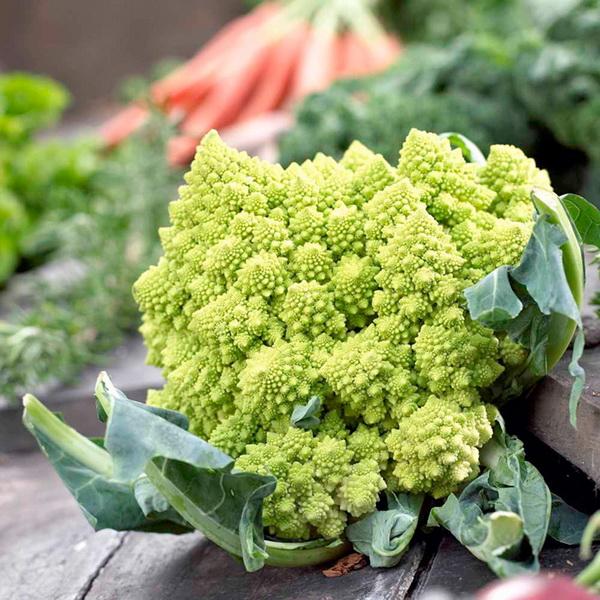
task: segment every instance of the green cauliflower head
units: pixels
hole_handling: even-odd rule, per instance
[[[384,487],[444,497],[478,474],[480,449],[490,437],[496,410],[486,402],[486,391],[504,371],[527,358],[522,350],[469,318],[463,291],[498,266],[517,263],[532,231],[533,211],[528,194],[533,185],[549,187],[548,176],[519,150],[509,146],[493,146],[486,165],[467,164],[461,153],[440,136],[413,129],[405,140],[395,167],[359,143],[353,143],[339,163],[323,155],[284,169],[228,148],[213,131],[203,139],[176,201],[170,205],[171,225],[160,232],[165,255],[136,282],[134,292],[143,314],[142,331],[149,349],[148,361],[162,369],[167,383],[163,390],[150,392],[149,403],[186,413],[192,431],[236,458],[236,468],[277,476],[277,490],[264,501],[264,522],[271,534],[287,539],[333,538],[341,534],[347,522],[374,510]],[[317,394],[322,402],[319,424],[310,432],[291,426],[292,410]]]

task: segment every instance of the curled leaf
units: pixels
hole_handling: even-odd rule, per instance
[[[372,513],[347,527],[346,534],[356,551],[369,556],[371,567],[392,567],[398,563],[407,549],[415,533],[424,497],[421,495],[387,492],[387,510],[380,510]]]
[[[501,426],[497,425],[492,439],[493,451],[486,451],[488,455],[493,456],[493,466],[467,485],[458,496],[451,494],[442,506],[432,508],[429,522],[441,525],[450,531],[474,556],[487,563],[491,570],[499,576],[506,577],[539,570],[539,554],[546,538],[550,519],[551,495],[539,471],[525,460],[522,445],[518,439],[505,434]]]
[[[486,160],[483,154],[476,144],[474,143],[465,136],[459,133],[453,132],[447,132],[440,134],[440,137],[449,139],[450,143],[454,146],[460,148],[466,161],[482,165],[485,164]]]
[[[535,189],[531,195],[539,214],[519,264],[515,266],[501,266],[464,292],[471,318],[499,332],[505,333],[529,351],[527,362],[518,372],[509,369],[495,387],[493,395],[498,399],[518,394],[548,372],[562,356],[576,331],[576,337],[569,371],[573,378],[569,407],[571,423],[575,426],[577,406],[585,383],[585,373],[579,362],[584,346],[582,323],[579,306],[583,296],[584,271],[580,244],[570,219],[557,196],[551,192]]]
[[[183,526],[200,530],[210,539],[232,554],[242,558],[247,569],[252,571],[262,567],[267,556],[262,527],[262,500],[275,489],[275,477],[235,471],[233,459],[186,430],[187,420],[178,413],[152,407],[130,400],[114,386],[105,373],[99,376],[96,388],[99,415],[106,420],[106,433],[102,448],[76,432],[51,413],[37,400],[28,397],[25,404],[24,422],[36,438],[94,528],[135,529],[149,529],[156,520],[172,523],[169,527],[161,526],[161,530],[179,532]]]
[[[319,425],[320,419],[317,415],[319,414],[321,407],[321,399],[317,396],[312,396],[305,405],[296,405],[291,416],[291,422],[292,426],[304,429],[313,429]]]

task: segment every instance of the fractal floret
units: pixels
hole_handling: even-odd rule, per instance
[[[339,537],[348,524],[376,509],[381,492],[425,494],[438,498],[458,490],[479,474],[479,450],[490,440],[497,410],[488,391],[505,371],[524,362],[528,354],[509,338],[471,319],[463,291],[500,266],[518,264],[534,225],[531,187],[551,189],[547,174],[515,147],[494,145],[485,164],[471,163],[443,137],[413,129],[405,140],[395,167],[356,141],[339,162],[323,156],[283,169],[227,147],[213,131],[203,139],[177,200],[170,205],[171,226],[160,231],[165,256],[138,279],[133,291],[143,313],[142,331],[149,349],[148,361],[161,368],[167,382],[164,389],[149,393],[149,405],[177,410],[188,416],[191,431],[233,457],[239,470],[277,477],[276,490],[264,500],[263,517],[267,531],[278,538],[300,540]],[[294,421],[293,413],[317,396],[320,408],[309,424]]]

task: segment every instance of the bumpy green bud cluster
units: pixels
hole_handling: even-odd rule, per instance
[[[395,464],[393,472],[401,489],[417,492],[427,491],[437,498],[445,496],[454,491],[458,482],[466,481],[476,475],[479,469],[479,456],[478,449],[493,436],[490,420],[494,418],[496,413],[493,407],[480,404],[469,408],[463,409],[457,404],[432,395],[424,405],[408,417],[400,421],[398,428],[393,430],[387,437],[387,445]]]
[[[347,513],[354,517],[359,517],[374,510],[380,493],[386,486],[380,472],[380,464],[375,457],[381,457],[386,447],[374,442],[370,446],[365,438],[349,444],[343,439],[326,436],[315,437],[312,432],[290,427],[285,434],[267,433],[265,444],[248,444],[246,453],[237,459],[236,468],[261,474],[271,473],[277,477],[276,491],[265,499],[263,513],[264,524],[274,535],[286,538],[308,539],[316,535],[328,539],[341,536],[347,521]]]
[[[415,129],[407,136],[396,167],[355,141],[340,162],[324,156],[282,169],[226,147],[214,132],[204,137],[177,199],[170,206],[171,226],[160,231],[165,256],[138,279],[134,292],[143,314],[142,331],[149,349],[148,360],[162,369],[167,382],[164,390],[150,392],[149,403],[182,411],[189,417],[191,430],[237,459],[237,467],[277,476],[277,491],[265,501],[265,523],[274,534],[284,538],[336,537],[348,521],[373,510],[385,483],[398,489],[441,496],[455,490],[478,472],[478,451],[490,436],[494,410],[483,402],[486,390],[503,371],[527,360],[522,348],[469,319],[463,290],[500,265],[517,263],[532,230],[531,186],[549,187],[548,177],[516,148],[494,145],[486,165],[468,164],[447,140]],[[321,397],[320,423],[310,432],[291,426],[291,412],[315,395]]]

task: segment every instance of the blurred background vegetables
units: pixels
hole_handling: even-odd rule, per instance
[[[134,330],[138,322],[137,311],[131,296],[131,284],[156,256],[159,249],[157,229],[167,221],[167,204],[180,178],[180,173],[167,165],[165,154],[166,142],[172,131],[162,115],[152,115],[147,124],[111,155],[105,157],[91,153],[88,142],[76,142],[65,145],[59,141],[36,142],[24,153],[19,171],[31,206],[36,207],[33,198],[45,203],[43,213],[26,246],[37,256],[36,267],[15,277],[0,302],[0,395],[10,400],[16,398],[26,388],[69,381],[85,365],[100,361],[104,353],[120,341],[124,332]],[[35,175],[29,186],[25,185],[27,171]],[[40,266],[42,255],[46,262]]]
[[[0,76],[0,286],[16,270],[18,274],[0,300],[0,394],[13,399],[21,390],[46,382],[65,381],[117,343],[124,331],[135,329],[138,317],[130,298],[130,284],[156,256],[157,228],[166,222],[166,207],[180,179],[179,166],[190,162],[198,139],[210,128],[218,128],[223,135],[245,127],[262,132],[269,122],[289,123],[289,112],[295,109],[294,125],[279,141],[279,160],[285,164],[313,157],[318,152],[338,157],[355,138],[396,163],[400,143],[412,126],[437,132],[462,131],[487,152],[491,143],[511,143],[522,148],[550,171],[557,190],[580,190],[592,201],[600,205],[600,0],[476,0],[466,3],[461,0],[283,0],[245,3],[249,12],[230,21],[188,61],[163,59],[147,72],[125,80],[119,97],[127,105],[88,139],[49,138],[45,131],[58,122],[70,98],[63,86],[45,77],[16,73]],[[67,284],[54,273],[74,271]]]
[[[492,44],[492,40],[482,37],[459,38],[445,47],[425,44],[411,45],[399,61],[381,75],[339,82],[323,93],[310,96],[297,109],[295,127],[282,138],[280,145],[281,160],[285,164],[295,161],[300,162],[315,155],[319,151],[339,157],[352,140],[357,139],[381,153],[392,163],[396,163],[400,144],[412,126],[436,132],[461,131],[486,151],[492,143],[513,143],[529,151],[534,139],[527,113],[516,100],[513,90],[510,67],[512,60],[508,49]]]
[[[0,285],[17,266],[26,236],[30,235],[49,203],[44,196],[45,187],[54,194],[53,186],[48,186],[54,178],[67,187],[71,182],[65,169],[57,169],[57,164],[62,158],[52,151],[48,161],[38,162],[35,156],[45,148],[33,142],[33,136],[43,129],[55,123],[68,103],[68,94],[64,88],[50,79],[18,73],[0,76]],[[56,153],[60,154],[60,148],[55,148]]]
[[[390,69],[378,76],[337,83],[322,93],[308,97],[296,110],[296,125],[281,140],[280,149],[282,162],[303,161],[321,150],[338,155],[351,139],[357,138],[394,161],[401,140],[412,125],[437,132],[450,130],[463,132],[485,149],[491,141],[510,143],[523,147],[551,172],[560,189],[584,189],[595,203],[600,203],[597,172],[600,164],[600,62],[600,3],[596,0],[564,0],[547,4],[539,0],[477,0],[473,3],[408,0],[396,3],[397,11],[387,10],[405,39],[416,40]]]
[[[326,1],[282,0],[278,2],[261,3],[249,13],[234,20],[224,28],[190,60],[151,86],[149,101],[162,109],[178,126],[181,136],[171,144],[170,159],[173,164],[184,164],[190,160],[199,139],[212,128],[222,128],[259,117],[266,113],[289,107],[291,103],[311,92],[321,90],[340,77],[356,76],[376,72],[389,65],[400,51],[399,43],[383,29],[374,12],[377,5],[376,0]],[[144,122],[150,109],[146,101],[132,104],[105,124],[101,133],[109,146],[116,145]]]

